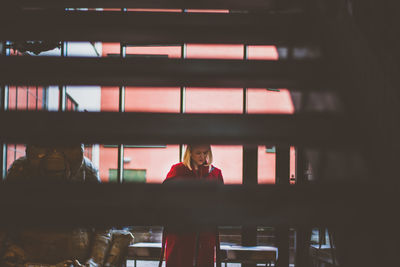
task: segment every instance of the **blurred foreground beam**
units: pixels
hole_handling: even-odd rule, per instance
[[[0,132],[0,142],[13,143],[68,144],[74,143],[127,144],[163,144],[196,143],[227,144],[267,144],[274,145],[279,144],[302,145],[308,147],[359,148],[362,144],[359,129],[356,128],[356,123],[341,115],[321,114],[274,115],[252,114],[241,115],[235,114],[195,114],[151,113],[83,112],[41,112],[8,111],[0,113],[0,124],[4,126]]]
[[[284,88],[319,89],[321,85],[329,83],[324,72],[324,67],[320,61],[266,61],[256,60],[252,61],[234,60],[177,59],[149,58],[71,58],[49,57],[0,57],[0,84],[21,85],[102,85],[115,86],[119,85],[140,86],[178,86],[209,87]]]
[[[260,225],[315,226],[320,225],[340,227],[348,225],[370,225],[374,227],[383,224],[398,224],[399,218],[394,211],[397,210],[400,195],[397,187],[374,184],[340,184],[297,186],[276,186],[272,185],[254,186],[242,186],[189,183],[165,185],[147,184],[103,184],[97,185],[18,183],[0,185],[0,209],[2,216],[0,227],[37,226],[46,227],[69,226],[118,226],[141,225],[172,225],[181,227],[223,225]]]
[[[205,0],[201,1],[193,0],[111,0],[60,0],[56,1],[50,0],[15,0],[7,5],[28,8],[146,8],[185,9],[189,8],[198,9],[254,9],[258,10],[261,9],[271,10],[280,7],[289,7],[289,1],[283,0],[249,0],[245,1],[237,0]]]
[[[0,17],[0,35],[3,40],[18,41],[35,40],[58,41],[88,41],[119,42],[137,44],[161,44],[206,43],[245,44],[283,45],[288,44],[294,45],[299,44],[316,44],[317,33],[319,24],[314,21],[312,16],[307,16],[300,14],[295,14],[219,13],[146,12],[94,11],[59,11],[52,10],[48,12],[39,11],[7,12]],[[15,17],[18,17],[18,23],[15,23]]]

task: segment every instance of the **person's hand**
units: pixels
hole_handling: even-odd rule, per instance
[[[96,267],[100,266],[100,265],[96,263],[93,259],[89,259],[86,263],[87,264],[84,266],[88,267]]]
[[[56,267],[86,267],[86,265],[82,265],[78,260],[67,260],[65,261],[64,261],[60,263],[56,264]]]
[[[88,265],[82,264],[77,260],[75,260],[74,259],[73,264],[72,266],[77,267],[85,267]]]

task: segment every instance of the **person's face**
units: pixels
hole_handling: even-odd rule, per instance
[[[207,145],[197,145],[199,146],[194,146],[192,149],[191,155],[191,159],[194,165],[197,166],[204,165],[202,164],[206,163],[207,157],[209,150],[209,146]]]

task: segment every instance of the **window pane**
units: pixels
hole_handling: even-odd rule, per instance
[[[106,57],[110,55],[117,54],[119,55],[120,53],[120,43],[108,43],[104,42],[103,44],[102,42],[102,57]]]
[[[229,13],[229,10],[227,9],[186,9],[185,12],[190,13]]]
[[[176,58],[180,58],[181,56],[182,50],[181,46],[169,46],[165,45],[167,46],[131,46],[127,47],[126,54],[128,55],[147,56],[145,55],[156,57]]]
[[[8,109],[12,110],[16,110],[18,106],[17,102],[18,94],[18,88],[15,86],[9,86],[9,94],[8,105]]]
[[[66,100],[67,104],[66,106],[66,110],[73,111],[84,111],[97,112],[101,110],[102,98],[102,93],[106,94],[100,86],[66,86]],[[104,91],[108,90],[107,86]],[[117,105],[118,103],[118,97],[117,99]],[[104,97],[107,98],[107,95]]]
[[[57,86],[49,86],[48,89],[47,105],[47,109],[50,111],[59,111],[59,106],[60,88]]]
[[[179,145],[167,145],[163,146],[125,146],[124,153],[124,170],[141,170],[145,171],[146,175],[145,181],[148,183],[162,183],[166,177],[172,165],[173,165],[179,162]]]
[[[241,114],[243,111],[243,89],[239,88],[231,88],[227,89],[215,88],[193,88],[189,87],[191,88],[186,88],[185,95],[186,93],[186,104],[185,108],[187,113],[237,113]]]
[[[216,145],[212,145],[212,149],[214,161],[213,163],[217,168],[221,169],[224,180],[224,184],[242,184],[243,150],[242,146],[230,146]]]
[[[98,162],[97,166],[95,159],[93,163],[99,168],[99,172],[100,178],[102,182],[111,182],[109,181],[112,180],[112,176],[110,180],[110,170],[117,170],[118,168],[118,145],[110,146],[98,145],[97,150],[97,151],[92,152],[94,156],[98,155]]]
[[[290,183],[293,184],[295,183],[296,175],[296,151],[294,146],[291,146],[290,149]]]
[[[42,86],[9,86],[8,89],[9,96],[8,99],[8,108],[11,110],[37,110],[46,109],[48,92],[46,88]]]
[[[273,90],[269,89],[253,89],[249,88],[247,92],[247,112],[251,114],[252,113],[260,113],[283,114],[294,114],[294,106],[290,94],[289,90],[285,89],[277,89]]]
[[[275,146],[258,146],[258,184],[274,184],[276,181],[276,151]],[[295,147],[291,146],[290,149],[290,177],[287,178],[290,179],[290,183],[294,183],[293,179],[295,178],[296,164],[295,155],[296,157],[295,151]]]
[[[247,45],[247,59],[252,60],[278,60],[279,55],[277,50],[275,46],[254,45],[249,45],[248,47]]]
[[[119,87],[108,87],[102,86],[101,89],[101,103],[100,105],[101,111],[119,111]]]
[[[258,183],[261,184],[274,184],[275,182],[275,167],[276,162],[275,151],[275,147],[258,146]]]
[[[126,47],[126,57],[133,56],[150,56],[154,57],[156,56],[170,58],[181,58],[182,48],[180,45],[159,45],[137,46],[132,45]],[[102,43],[102,56],[105,57],[111,56],[116,57],[121,57],[120,53],[121,47],[119,43]]]
[[[9,89],[9,109],[14,110],[23,110],[27,109],[27,87],[25,86],[10,86]]]
[[[179,113],[180,111],[180,87],[151,88],[153,87],[127,87],[125,92],[125,112],[156,112]]]
[[[13,162],[21,157],[24,157],[25,155],[25,145],[23,144],[8,144],[6,145],[7,151],[7,159],[6,157],[7,162],[6,167],[7,171],[11,166]]]
[[[128,8],[127,11],[146,12],[172,12],[177,13],[182,12],[182,9],[164,9],[148,8]]]
[[[233,45],[221,44],[186,44],[186,58],[193,58],[216,59],[243,59],[244,55],[244,45],[238,44]]]

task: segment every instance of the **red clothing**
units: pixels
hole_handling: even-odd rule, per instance
[[[193,266],[194,255],[195,253],[196,233],[173,233],[167,230],[166,233],[166,267],[188,267]],[[200,166],[198,170],[191,170],[182,163],[174,164],[166,177],[166,181],[173,178],[192,179],[204,179],[208,181],[214,181],[223,183],[223,179],[221,170],[213,166]],[[201,232],[199,235],[199,241],[198,258],[197,267],[214,267],[214,251],[216,240],[216,232]]]

